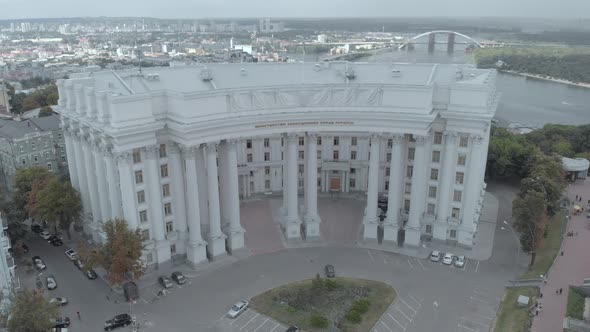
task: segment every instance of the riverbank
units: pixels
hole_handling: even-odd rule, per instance
[[[590,88],[590,83],[578,83],[562,79],[551,77],[547,77],[533,74],[517,72],[508,70],[499,70],[500,72],[519,76],[523,76],[529,78],[543,80],[557,83],[569,85],[586,88]]]

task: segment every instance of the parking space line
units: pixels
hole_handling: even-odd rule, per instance
[[[477,273],[479,268],[480,261],[477,261],[475,272]]]
[[[466,329],[470,331],[477,332],[479,332],[479,330],[474,329],[464,326],[459,323],[458,326],[458,327]]]
[[[407,261],[410,266],[410,268],[413,268],[413,265],[411,263],[409,258],[408,257]]]
[[[368,248],[367,251],[372,261],[375,262],[375,260],[372,254],[371,253],[371,252]]]
[[[381,323],[388,331],[393,332],[385,323],[381,320]],[[405,332],[405,328],[402,327],[402,330],[403,328]]]
[[[492,321],[494,319],[491,317],[486,316],[479,314],[474,314],[477,315],[485,319]]]
[[[396,310],[402,314],[411,324],[412,320],[410,317],[409,317],[402,311],[398,308],[396,306]]]
[[[421,266],[424,271],[426,271],[426,269],[424,265],[423,264],[420,259],[416,258],[416,259]]]
[[[280,326],[277,322],[276,325],[272,330],[271,328],[270,332],[273,332],[276,328]]]
[[[404,326],[391,315],[392,314],[387,313],[388,316],[396,323],[405,331],[406,330],[405,326]],[[389,329],[385,323],[381,320],[382,324],[385,326]]]
[[[270,318],[266,318],[266,320],[256,328],[253,332],[255,332],[261,328],[269,319]]]
[[[480,291],[477,288],[473,290],[473,294],[474,293],[481,296],[488,296],[488,294],[484,292]]]
[[[466,258],[464,266],[462,269],[463,270],[465,270],[465,272],[468,264],[468,260]]]
[[[256,318],[260,315],[257,312],[256,315],[250,319],[247,323],[243,325],[240,329],[241,330]]]
[[[419,301],[409,294],[406,295],[413,300],[418,306],[419,309],[421,306],[421,302]]]
[[[468,319],[464,317],[461,317],[461,320],[472,323],[478,325],[480,325],[486,328],[489,327],[489,324],[486,324],[482,323],[472,320]]]
[[[491,303],[486,300],[477,298],[478,297],[470,296],[470,299],[476,301],[478,301],[482,303],[489,304],[493,304]]]
[[[246,309],[241,315],[236,318],[235,319],[231,324],[230,322],[230,325],[234,325],[234,323],[237,323],[239,319],[245,316],[248,311],[249,313],[249,309]]]
[[[399,297],[400,300],[414,312],[414,314],[416,314],[416,310],[407,303],[407,302],[402,299],[404,298]]]

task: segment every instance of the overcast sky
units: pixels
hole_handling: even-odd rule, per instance
[[[348,17],[367,16],[393,17],[408,16],[454,16],[535,17],[580,18],[590,16],[590,0],[403,0],[232,0],[91,0],[0,0],[0,19],[95,16],[146,16],[162,18],[242,17],[333,17],[344,16]]]

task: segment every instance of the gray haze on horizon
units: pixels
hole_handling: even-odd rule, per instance
[[[585,18],[590,16],[590,0],[423,0],[363,0],[299,0],[295,1],[243,0],[174,0],[163,1],[143,0],[105,0],[99,1],[77,0],[0,0],[0,19],[75,17],[117,16],[169,18],[180,18],[229,17],[233,18],[246,17],[424,17],[512,17]]]

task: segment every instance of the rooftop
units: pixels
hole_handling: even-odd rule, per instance
[[[0,137],[11,140],[23,137],[27,134],[38,132],[43,132],[60,129],[60,118],[57,114],[41,118],[33,119],[28,119],[20,121],[16,121],[11,119],[0,119]]]
[[[480,70],[468,65],[440,64],[415,64],[326,62],[324,63],[267,63],[213,64],[175,67],[143,68],[141,75],[137,69],[118,71],[105,71],[73,75],[72,78],[93,77],[94,88],[99,91],[106,91],[119,95],[125,95],[162,90],[172,91],[182,93],[201,92],[225,89],[298,85],[313,85],[320,84],[331,85],[360,84],[430,86],[435,83],[443,83],[460,82],[472,85],[487,85],[492,70]]]

